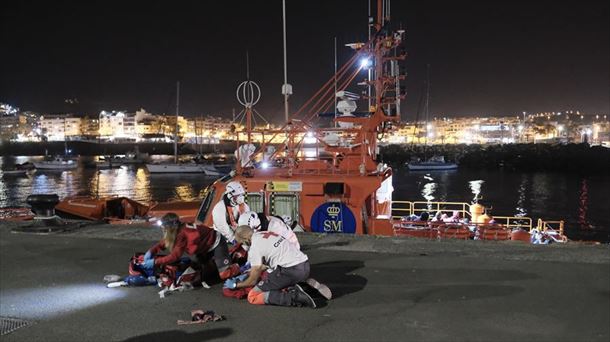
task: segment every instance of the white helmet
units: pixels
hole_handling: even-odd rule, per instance
[[[259,217],[258,214],[252,211],[249,211],[239,216],[238,223],[238,225],[246,225],[255,230],[257,230],[260,228],[261,222]]]
[[[232,181],[227,184],[225,191],[232,206],[243,204],[245,200],[244,195],[245,195],[245,191],[243,187],[239,182],[235,181]]]

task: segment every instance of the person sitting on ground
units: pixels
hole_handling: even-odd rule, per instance
[[[459,211],[455,210],[453,212],[451,217],[446,217],[444,220],[444,222],[449,223],[459,223],[460,221],[460,215]]]
[[[296,235],[283,219],[275,216],[268,216],[263,213],[258,213],[250,211],[243,214],[239,217],[238,224],[239,226],[243,225],[248,226],[255,231],[270,231],[285,237],[290,243],[293,243],[300,251],[300,245]]]
[[[231,181],[226,186],[225,192],[222,198],[214,207],[212,211],[213,225],[214,230],[215,230],[223,235],[227,242],[234,244],[235,240],[234,231],[237,227],[237,223],[240,215],[250,210],[248,206],[245,202],[245,191],[242,185],[237,181]]]
[[[163,238],[146,252],[143,266],[147,269],[161,268],[166,265],[178,262],[185,253],[192,261],[191,265],[195,269],[200,269],[203,264],[212,258],[218,270],[219,277],[223,280],[233,277],[239,274],[240,268],[238,264],[231,264],[229,254],[227,243],[223,236],[212,229],[202,225],[191,227],[186,225],[180,221],[178,216],[174,213],[168,213],[161,218],[161,225],[163,232]],[[164,256],[157,255],[164,250],[169,251],[169,255]]]
[[[424,211],[419,217],[418,220],[423,222],[427,222],[429,219],[429,213]]]
[[[431,222],[442,222],[442,217],[444,214],[440,211],[438,211],[432,219]]]
[[[237,242],[250,246],[248,260],[252,267],[247,278],[241,281],[236,278],[225,281],[224,287],[231,289],[247,288],[254,286],[248,294],[248,302],[257,305],[304,306],[315,308],[319,304],[297,283],[306,282],[328,300],[332,295],[328,287],[308,277],[310,272],[310,264],[307,256],[299,250],[283,236],[271,231],[263,232],[256,232],[247,225],[239,225],[235,233]],[[272,270],[265,279],[259,282],[261,274],[268,269]]]

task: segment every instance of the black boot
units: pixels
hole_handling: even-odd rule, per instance
[[[299,285],[296,285],[288,291],[291,293],[292,301],[292,305],[300,307],[307,307],[316,308],[317,305],[310,295],[305,292]]]

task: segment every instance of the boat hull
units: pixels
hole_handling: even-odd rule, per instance
[[[454,170],[458,168],[458,165],[454,163],[436,164],[424,164],[426,163],[419,164],[415,164],[409,163],[411,164],[407,164],[408,169],[417,171],[422,170],[420,171],[427,170]]]
[[[165,214],[169,213],[173,213],[177,214],[182,222],[191,223],[195,221],[201,202],[199,201],[171,201],[167,202],[162,202],[153,204],[148,212],[149,217],[158,219],[162,218]]]
[[[223,174],[211,165],[195,164],[147,164],[146,166],[149,172],[154,174],[159,173],[161,174],[166,173],[197,173],[204,174],[208,176],[219,176]]]
[[[55,210],[61,215],[90,220],[129,220],[138,217],[144,217],[147,213],[149,208],[148,206],[125,197],[104,197],[100,198],[88,197],[68,197],[62,200],[56,205]]]
[[[2,175],[5,176],[25,176],[27,172],[27,170],[4,170],[6,171],[2,171]]]
[[[52,162],[48,163],[42,162],[35,162],[34,165],[36,169],[41,170],[72,170],[77,168],[78,164],[72,161],[68,162],[60,162],[62,163]]]

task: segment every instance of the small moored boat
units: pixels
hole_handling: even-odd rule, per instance
[[[103,220],[113,222],[119,220],[131,220],[145,217],[150,207],[126,197],[102,197],[98,198],[85,196],[74,196],[72,197],[67,197],[62,200],[56,205],[55,210],[60,216],[75,217],[90,220]]]
[[[55,159],[48,161],[34,162],[34,165],[37,170],[72,170],[77,168],[79,164],[75,161],[59,157],[56,157]]]
[[[436,156],[424,161],[419,161],[409,162],[405,165],[409,168],[408,169],[413,171],[426,170],[454,170],[458,168],[458,165],[455,163],[445,161],[444,156]]]

